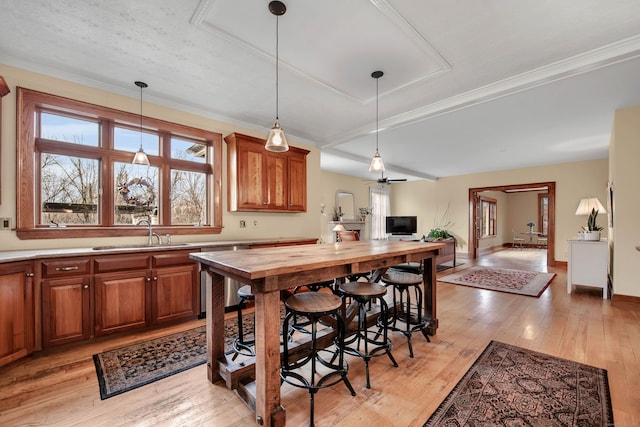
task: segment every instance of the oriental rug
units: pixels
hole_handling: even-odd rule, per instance
[[[101,400],[117,395],[200,365],[206,362],[206,336],[205,325],[186,331],[138,343],[93,355],[99,385]],[[233,341],[237,334],[237,318],[236,317],[225,320],[225,350],[228,354],[232,348]],[[253,339],[253,314],[244,314],[243,319],[243,329],[246,339]]]
[[[466,426],[562,427],[566,426],[597,427],[613,426],[613,416],[606,370],[563,359],[491,340],[487,347],[423,427]]]
[[[484,289],[499,291],[530,296],[539,297],[549,285],[556,275],[555,273],[543,273],[519,270],[477,266],[473,266],[461,271],[438,278],[438,281]]]

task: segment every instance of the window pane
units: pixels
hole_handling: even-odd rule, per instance
[[[95,146],[99,146],[99,123],[52,114],[43,112],[41,115],[41,120],[40,137],[53,140],[62,141],[84,145]]]
[[[201,225],[205,224],[206,212],[206,174],[181,170],[171,170],[171,225],[188,224]]]
[[[118,150],[132,152],[138,151],[141,143],[141,131],[118,127],[114,127],[114,148]],[[157,156],[159,155],[159,135],[154,133],[143,132],[142,133],[142,144],[145,154]]]
[[[197,142],[175,138],[171,138],[171,158],[185,160],[200,163],[205,163],[206,159],[206,145]]]
[[[99,160],[41,153],[41,182],[40,189],[42,203],[41,208],[41,224],[45,225],[66,224],[80,225],[85,224],[98,224],[99,220],[98,210],[99,194],[99,178],[100,164]]]
[[[114,164],[115,182],[114,188],[116,189],[114,197],[115,204],[114,221],[115,224],[135,224],[141,217],[149,215],[152,219],[152,223],[158,223],[159,214],[158,209],[158,168],[149,166],[135,165],[128,163],[115,162]]]

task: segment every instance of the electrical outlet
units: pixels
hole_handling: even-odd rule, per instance
[[[258,227],[258,222],[259,221],[255,220],[253,222],[253,227],[256,228]]]
[[[246,221],[244,220],[240,220],[240,228],[246,228]]]
[[[7,230],[11,228],[11,218],[0,218],[0,229],[5,230]]]

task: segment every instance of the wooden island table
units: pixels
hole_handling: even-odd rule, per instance
[[[424,261],[424,300],[423,313],[428,322],[422,334],[434,335],[438,326],[436,314],[436,272],[435,261],[438,250],[444,248],[445,244],[404,241],[358,241],[330,244],[290,246],[230,251],[192,253],[189,257],[201,263],[201,270],[207,272],[206,302],[207,365],[208,379],[212,382],[223,379],[229,388],[238,389],[238,393],[256,411],[256,421],[259,425],[274,426],[285,426],[286,414],[280,400],[280,291],[299,286],[365,272],[375,271],[373,280],[377,281],[387,268],[398,264]],[[224,280],[225,276],[251,286],[255,299],[255,364],[236,364],[229,361],[224,355]],[[235,374],[239,371],[255,370],[255,381],[250,384],[240,384]]]

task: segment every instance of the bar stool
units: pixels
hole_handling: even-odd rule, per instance
[[[305,285],[297,286],[293,288],[293,295],[303,291],[316,292],[320,291],[322,289],[329,289],[332,293],[336,293],[335,284],[335,280],[333,279],[331,280],[317,282]],[[310,325],[311,321],[307,319],[300,320],[298,316],[294,314],[293,319],[293,323],[289,329],[289,333],[288,338],[290,341],[294,332],[297,332],[310,334],[310,331],[306,327]]]
[[[235,360],[240,355],[251,357],[255,357],[255,340],[246,340],[244,335],[243,324],[243,315],[242,310],[246,307],[246,303],[255,299],[254,295],[252,293],[250,285],[245,285],[238,289],[237,293],[239,300],[237,312],[237,320],[238,334],[237,338],[233,340],[232,349],[233,355],[231,360]]]
[[[282,332],[283,336],[287,336],[289,332],[289,322],[294,315],[306,316],[311,322],[310,349],[300,350],[305,353],[295,361],[290,361],[288,339],[283,340],[283,351],[281,369],[281,380],[293,386],[307,389],[310,394],[310,426],[314,426],[314,396],[319,389],[330,387],[342,381],[349,390],[352,396],[356,394],[347,377],[348,366],[344,356],[344,321],[340,313],[342,306],[342,301],[340,297],[330,293],[307,292],[295,294],[286,299],[285,304],[287,312],[284,319]],[[334,316],[336,321],[337,336],[334,341],[335,351],[318,347],[318,334],[317,325],[322,316]],[[300,368],[310,363],[310,372],[303,372]],[[319,364],[325,368],[322,373],[318,371]],[[337,356],[337,364],[334,362]]]
[[[393,307],[388,321],[389,329],[401,332],[407,337],[410,357],[414,357],[411,339],[412,333],[423,329],[429,322],[422,319],[423,294],[420,286],[423,281],[423,277],[417,274],[399,271],[389,270],[383,276],[381,280],[388,286],[394,286],[393,299]],[[417,301],[412,306],[411,297],[411,290],[414,294]],[[399,321],[405,323],[405,327],[401,328],[395,324]],[[429,336],[424,335],[428,342],[430,342]]]
[[[344,341],[344,349],[345,353],[364,359],[366,374],[366,388],[370,388],[369,362],[372,357],[387,355],[395,367],[399,367],[391,352],[392,343],[388,336],[388,307],[383,297],[387,292],[386,287],[377,283],[361,282],[348,282],[340,285],[340,290],[344,298],[349,297],[357,303],[358,311],[357,329],[355,335]],[[370,325],[367,319],[367,307],[371,307],[371,302],[374,298],[379,301],[380,309],[377,325],[377,331],[369,330]]]

